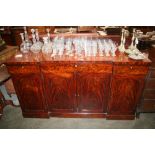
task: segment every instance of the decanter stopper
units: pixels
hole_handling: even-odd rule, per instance
[[[24,43],[24,33],[20,33],[21,39],[22,39],[22,43]]]
[[[24,28],[25,40],[28,41],[29,40],[27,30],[25,26]]]
[[[36,43],[35,32],[35,30],[33,29],[31,29],[32,37],[33,44]]]
[[[36,39],[37,43],[40,48],[41,49],[43,45],[43,44],[40,40],[38,29],[35,30]]]
[[[48,40],[50,43],[50,29],[48,28],[46,29],[47,33]]]
[[[38,29],[35,30],[36,34],[36,40],[39,41],[39,36]]]

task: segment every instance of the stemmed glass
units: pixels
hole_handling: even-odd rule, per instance
[[[75,38],[73,41],[75,49],[76,56],[77,56],[81,57],[82,55],[82,48],[81,39],[79,38]]]
[[[109,51],[110,53],[110,47],[108,43],[108,40],[104,40],[103,43],[104,41],[104,48],[105,46],[104,51],[106,56],[110,56]]]
[[[69,38],[65,40],[65,43],[66,55],[70,55],[72,52],[72,40],[73,39]]]
[[[104,56],[103,52],[104,50],[104,44],[103,40],[100,40],[99,38],[98,42],[99,54],[99,56]]]
[[[97,54],[97,40],[95,39],[96,40],[91,40],[92,50],[92,56],[96,56]]]
[[[109,40],[109,44],[110,48],[111,56],[116,56],[115,52],[117,48],[115,43],[110,39]]]
[[[64,41],[64,37],[61,37],[58,39],[57,46],[59,52],[58,55],[61,56],[63,55],[65,47]]]

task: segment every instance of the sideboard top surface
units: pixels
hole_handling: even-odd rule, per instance
[[[148,65],[152,62],[147,58],[143,60],[133,60],[129,58],[128,57],[126,54],[118,54],[114,57],[111,56],[107,57],[106,56],[100,57],[98,56],[94,57],[90,57],[82,56],[84,57],[70,56],[59,56],[51,57],[51,55],[46,55],[41,53],[35,54],[31,52],[27,53],[28,54],[23,54],[19,51],[5,63],[8,65],[19,64],[34,64],[48,62],[60,62],[58,61],[67,62],[89,62],[93,63],[97,62],[108,63],[120,64],[125,65],[125,64],[136,65]]]

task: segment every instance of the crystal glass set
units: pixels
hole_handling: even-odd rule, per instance
[[[66,55],[71,56],[75,55],[80,57],[81,56],[98,56],[96,55],[103,56],[115,56],[115,53],[117,49],[117,45],[110,39],[91,39],[86,37],[70,38],[59,37],[55,37],[52,42],[52,56],[59,55],[59,56]]]
[[[34,52],[32,53],[37,53],[41,52],[45,54],[51,54],[51,56],[59,55],[60,56],[64,55],[73,56],[75,55],[80,56],[115,56],[115,53],[117,49],[117,44],[110,39],[97,39],[90,37],[85,37],[87,36],[81,37],[69,38],[65,38],[62,36],[57,35],[57,36],[52,39],[50,37],[50,32],[48,28],[47,31],[47,36],[43,37],[43,42],[40,41],[40,39],[39,34],[37,29],[31,29],[32,37],[32,43],[27,34],[26,28],[24,28],[24,33],[21,33],[22,43],[20,47],[21,51],[21,52],[26,53],[30,51]]]

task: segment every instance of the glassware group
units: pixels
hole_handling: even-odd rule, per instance
[[[32,41],[29,39],[26,27],[24,27],[24,33],[21,33],[22,45],[21,43],[20,48],[21,52],[26,53],[27,53],[30,51],[34,53],[38,53],[41,52],[45,54],[51,54],[51,56],[57,56],[55,55],[61,56],[65,55],[70,56],[75,56],[73,55],[80,56],[116,56],[115,51],[116,53],[117,48],[117,44],[113,41],[111,39],[105,38],[96,38],[84,36],[85,37],[62,37],[64,36],[58,34],[56,37],[52,38],[50,36],[50,31],[51,30],[47,29],[47,35],[42,38],[42,42],[41,40],[37,29],[31,29],[32,37]]]

